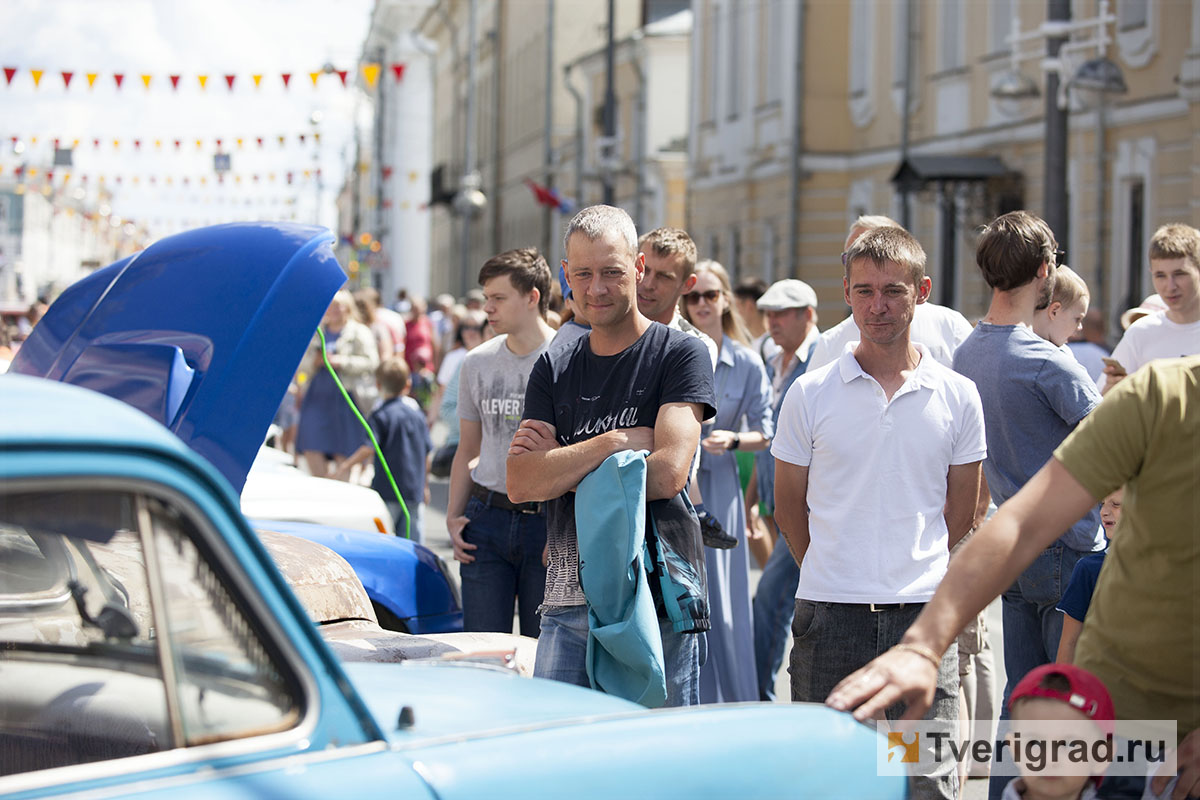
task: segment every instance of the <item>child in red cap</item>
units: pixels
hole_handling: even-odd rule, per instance
[[[1082,730],[1077,723],[1092,721],[1098,729],[1090,735],[1111,736],[1113,732],[1114,706],[1108,691],[1099,678],[1084,669],[1070,664],[1054,663],[1042,665],[1032,670],[1014,687],[1009,700],[1010,715],[1015,728],[1026,735],[1031,728],[1042,728],[1042,723],[1057,736],[1062,736],[1064,729],[1071,731],[1070,736],[1076,735]],[[1105,766],[1098,764],[1092,774],[1062,774],[1051,764],[1032,769],[1027,759],[1020,759],[1021,777],[1015,778],[1005,787],[1002,800],[1090,800],[1095,796]]]

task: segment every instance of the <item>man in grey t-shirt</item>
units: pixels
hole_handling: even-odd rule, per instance
[[[1086,371],[1070,354],[1035,335],[1031,329],[1035,308],[1052,293],[1057,259],[1057,243],[1047,223],[1027,212],[1015,211],[997,218],[984,229],[976,251],[977,262],[993,294],[989,311],[954,354],[954,370],[974,380],[983,403],[988,456],[983,466],[984,477],[997,506],[1008,500],[1048,461],[1054,450],[1101,399]],[[1003,595],[1003,640],[1007,680],[1003,706],[1006,710],[1010,688],[1034,667],[1056,660],[1063,615],[1055,609],[1081,555],[1104,547],[1097,509],[1093,509],[1058,538]],[[993,782],[993,797],[1003,785],[1003,781]]]
[[[514,600],[517,604],[521,635],[537,637],[539,629],[538,607],[543,601],[546,572],[542,559],[546,536],[545,515],[540,503],[512,503],[506,493],[506,456],[522,417],[526,385],[533,365],[552,339],[554,331],[544,320],[552,277],[545,259],[534,249],[518,249],[495,255],[483,265],[479,277],[485,299],[484,309],[493,328],[500,335],[472,350],[464,359],[459,378],[458,412],[461,438],[452,465],[446,518],[456,560],[461,561],[462,596],[465,631],[511,632]],[[469,462],[478,456],[478,465],[470,469]]]

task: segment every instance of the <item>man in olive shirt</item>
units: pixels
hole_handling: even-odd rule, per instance
[[[1196,534],[1200,500],[1200,356],[1153,361],[1115,387],[1104,400],[1055,451],[1052,459],[977,532],[951,565],[934,597],[897,646],[842,681],[826,702],[863,720],[901,700],[908,704],[907,718],[922,714],[933,695],[937,673],[934,663],[964,626],[1081,513],[1121,485],[1126,486],[1123,515],[1098,582],[1076,651],[1076,663],[1100,676],[1111,693],[1119,720],[1174,719],[1178,722],[1180,783],[1175,796],[1200,795],[1200,606],[1200,538]],[[1154,791],[1163,790],[1156,777]]]

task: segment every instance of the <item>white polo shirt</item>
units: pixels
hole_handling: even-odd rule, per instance
[[[788,391],[781,409],[771,452],[778,460],[809,467],[807,495],[810,543],[803,561],[797,599],[845,603],[922,602],[930,600],[948,565],[948,532],[943,514],[949,466],[977,462],[987,457],[982,404],[973,382],[938,363],[922,344],[914,344],[922,360],[889,402],[877,381],[862,370],[850,348],[837,361],[800,377]]]

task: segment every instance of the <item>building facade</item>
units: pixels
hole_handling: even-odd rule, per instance
[[[841,4],[800,0],[694,0],[693,81],[689,149],[689,226],[704,255],[721,260],[736,276],[800,277],[813,285],[821,299],[822,327],[845,317],[839,256],[848,224],[861,213],[880,213],[904,220],[927,248],[935,298],[977,318],[985,311],[989,295],[974,265],[975,229],[998,213],[1020,207],[1047,216],[1043,190],[1048,135],[1044,36],[1031,34],[1046,22],[1048,2],[1009,0],[969,3],[952,0],[850,0]],[[1118,66],[1129,90],[1111,96],[1071,86],[1061,96],[1067,107],[1066,231],[1057,231],[1069,264],[1085,277],[1109,319],[1150,292],[1145,249],[1154,228],[1170,221],[1200,224],[1200,1],[1158,3],[1145,0],[1116,0],[1105,53]],[[1099,27],[1072,31],[1060,71],[1065,80],[1102,51],[1083,44]],[[1030,99],[1002,99],[993,93],[1015,68],[1042,92]],[[1076,23],[1098,16],[1100,3],[1070,2]],[[1022,39],[1013,59],[1014,20]],[[907,188],[908,213],[897,180]]]

